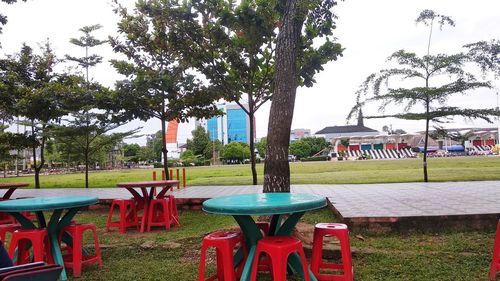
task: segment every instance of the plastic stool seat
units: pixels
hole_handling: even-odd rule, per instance
[[[17,254],[17,260],[15,265],[30,263],[29,257],[28,242],[30,243],[33,250],[33,256],[34,262],[41,262],[46,261],[49,263],[54,263],[51,255],[49,242],[48,239],[48,231],[44,228],[42,229],[23,229],[17,230],[13,232],[12,237],[10,244],[9,251],[9,255],[11,259],[14,259],[15,250],[18,249]]]
[[[353,281],[353,274],[352,257],[349,240],[349,233],[348,228],[345,224],[335,223],[320,223],[315,226],[311,262],[311,272],[317,277],[318,281],[334,280],[335,281]],[[323,262],[323,238],[326,236],[334,236],[339,240],[342,260],[342,264]],[[324,273],[320,273],[320,269],[327,269],[342,270],[342,274]]]
[[[273,281],[286,281],[288,258],[292,253],[298,253],[302,262],[304,277],[306,281],[310,281],[309,270],[308,272],[307,263],[301,241],[296,238],[288,236],[267,236],[258,241],[254,259],[252,266],[252,272],[250,280],[255,281],[257,276],[258,266],[261,254],[265,253],[270,257],[272,268]]]
[[[137,213],[135,200],[131,199],[114,199],[111,205],[106,226],[107,233],[111,227],[115,227],[119,228],[120,233],[125,233],[127,228],[134,227],[138,230],[139,228],[139,223]],[[120,221],[113,221],[113,212],[116,206],[119,208],[120,217]],[[126,211],[129,210],[129,212]]]
[[[241,274],[245,261],[241,263],[236,271],[234,263],[233,252],[236,246],[240,245],[243,249],[244,256],[246,257],[247,253],[243,241],[243,236],[241,232],[229,231],[218,231],[209,234],[203,238],[200,261],[198,281],[210,281],[214,280],[225,281],[235,281]],[[217,273],[209,278],[205,279],[205,272],[206,252],[209,247],[213,247],[216,249]]]
[[[97,264],[100,269],[103,265],[97,234],[96,228],[94,224],[88,223],[90,224],[77,224],[69,225],[63,228],[61,232],[61,237],[64,233],[68,233],[72,238],[73,245],[67,247],[69,254],[64,256],[64,263],[65,267],[72,268],[74,277],[81,277],[81,270],[83,265]],[[94,240],[94,244],[95,254],[86,256],[83,255],[83,235],[85,231],[91,231],[93,235]]]

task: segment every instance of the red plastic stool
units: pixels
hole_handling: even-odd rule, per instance
[[[347,227],[345,224],[333,223],[320,223],[315,226],[311,262],[311,271],[316,276],[319,281],[327,280],[344,281],[353,281],[353,269],[349,238],[349,232]],[[326,236],[334,236],[339,240],[342,260],[342,263],[338,264],[333,263],[323,262],[322,256],[323,252],[323,238]],[[327,274],[320,273],[320,269],[327,269],[342,270],[342,274]]]
[[[147,226],[147,231],[150,231],[152,226],[165,226],[166,230],[170,230],[171,221],[171,217],[170,200],[166,198],[159,199],[152,199],[149,206]]]
[[[500,220],[498,221],[495,239],[494,241],[493,252],[492,260],[490,265],[489,278],[491,280],[495,280],[497,272],[500,270]]]
[[[302,262],[304,275],[306,281],[310,281],[310,277],[308,273],[307,263],[301,241],[297,238],[286,236],[268,236],[258,241],[258,242],[252,266],[252,272],[251,279],[252,281],[256,280],[257,274],[258,264],[261,253],[265,253],[270,257],[272,265],[272,273],[274,281],[286,281],[286,277],[288,260],[289,255],[295,252],[299,254]]]
[[[65,267],[72,268],[74,277],[81,277],[81,270],[83,265],[97,264],[100,269],[103,265],[97,234],[96,228],[94,224],[88,223],[90,224],[75,224],[64,227],[60,235],[59,241],[64,233],[68,233],[72,238],[73,246],[65,248],[69,251],[69,254],[63,256],[64,262]],[[84,256],[82,251],[83,247],[82,243],[84,231],[91,231],[93,235],[94,239],[95,254],[93,255]]]
[[[48,239],[48,234],[46,229],[21,229],[13,232],[12,238],[10,243],[9,252],[9,256],[13,259],[16,248],[18,249],[17,256],[18,257],[15,265],[30,263],[29,256],[28,242],[30,242],[33,250],[33,262],[41,262],[45,261],[49,263],[54,263],[50,251],[50,247]]]
[[[238,244],[243,248],[244,257],[248,256],[243,241],[243,236],[241,232],[229,231],[217,231],[205,236],[203,240],[202,245],[198,281],[210,281],[214,280],[225,281],[235,281],[237,276],[240,276],[244,266],[245,260],[240,264],[238,269],[235,272],[235,268],[233,256],[233,251]],[[216,249],[217,267],[217,273],[205,280],[205,270],[206,252],[209,247],[213,247]]]
[[[131,199],[116,199],[112,201],[112,202],[106,226],[106,232],[112,227],[118,227],[120,232],[121,233],[125,233],[127,228],[132,227],[136,227],[137,231],[139,228],[139,224],[138,220],[136,207],[135,200]],[[112,221],[113,211],[115,207],[119,207],[120,217],[120,221]],[[129,210],[129,212],[126,211]]]
[[[0,225],[0,240],[5,243],[6,234],[8,233],[12,233],[11,234],[15,231],[21,229],[21,226],[18,224],[4,224]]]
[[[180,226],[178,210],[177,208],[176,201],[175,197],[172,195],[167,195],[166,198],[168,198],[170,206],[171,219],[171,223],[177,226]]]

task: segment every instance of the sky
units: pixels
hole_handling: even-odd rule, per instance
[[[456,0],[380,0],[376,1],[346,0],[339,3],[334,10],[338,17],[336,29],[333,34],[345,49],[342,57],[324,66],[324,70],[316,76],[317,83],[311,88],[298,88],[292,129],[301,128],[310,129],[313,134],[327,126],[346,125],[346,117],[355,102],[355,92],[367,76],[388,66],[386,58],[396,50],[404,49],[421,55],[426,53],[429,28],[421,24],[416,25],[415,20],[423,9],[428,9],[449,16],[455,21],[456,27],[444,27],[443,30],[434,29],[430,54],[460,52],[463,45],[483,40],[500,39],[500,0],[478,0],[474,1]],[[83,50],[69,43],[69,39],[80,36],[78,29],[86,25],[100,24],[104,27],[94,34],[99,38],[105,38],[109,35],[116,35],[116,24],[119,18],[112,12],[111,0],[30,0],[10,5],[0,2],[0,12],[7,16],[9,21],[0,37],[2,44],[0,56],[19,52],[22,42],[34,46],[48,38],[59,57],[68,54],[75,56],[83,56]],[[471,108],[485,108],[497,106],[497,94],[500,90],[500,81],[493,81],[494,89],[477,91],[467,96],[458,95],[448,104]],[[104,57],[104,62],[90,72],[92,79],[112,88],[115,81],[122,78],[107,61],[112,58],[117,58],[109,46],[102,46],[96,51]],[[409,133],[424,130],[424,121],[409,121],[394,119],[365,119],[365,126],[381,131],[384,125],[392,125],[393,129],[403,129]],[[142,135],[151,134],[161,129],[160,121],[154,119],[147,122],[134,121],[122,126],[121,131],[142,126]],[[270,102],[258,110],[256,117],[256,129],[258,138],[266,136]],[[458,118],[444,126],[449,127],[495,127],[499,125],[477,120],[465,120]],[[185,142],[194,126],[194,121],[189,124],[181,124],[179,132],[179,142]],[[377,107],[373,105],[363,109],[364,115],[377,115]],[[145,137],[126,141],[145,144]],[[133,7],[134,1],[122,0],[123,4]],[[387,111],[398,112],[401,108],[393,107]]]

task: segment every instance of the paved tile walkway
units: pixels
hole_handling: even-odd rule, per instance
[[[292,192],[303,193],[313,193],[327,197],[336,210],[345,218],[396,217],[468,215],[481,214],[500,214],[500,181],[482,181],[480,182],[454,182],[432,183],[411,183],[344,185],[292,185]],[[19,189],[14,193],[13,198],[29,196],[34,197],[70,195],[86,195],[95,196],[100,199],[131,198],[131,194],[127,190],[119,188],[92,188],[90,189],[43,189],[39,190],[27,189]],[[206,199],[221,196],[261,192],[262,186],[197,186],[174,191],[175,198],[186,199]]]

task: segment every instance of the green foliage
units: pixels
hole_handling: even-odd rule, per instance
[[[141,159],[141,149],[140,145],[136,144],[124,144],[123,147],[123,151],[124,155],[128,161],[136,162],[136,163],[144,159]]]
[[[266,157],[267,143],[267,137],[262,137],[258,143],[256,144],[256,148],[258,152],[260,157],[263,159]]]
[[[146,145],[147,149],[146,154],[147,155],[146,159],[155,162],[160,162],[161,160],[161,156],[163,143],[162,136],[162,132],[161,130],[152,135],[147,136]]]
[[[208,132],[201,126],[197,126],[192,132],[192,139],[187,139],[187,149],[191,151],[195,155],[207,159],[212,159],[212,147]]]
[[[70,43],[80,47],[85,48],[86,57],[75,57],[66,55],[66,59],[76,62],[78,65],[86,70],[87,82],[89,79],[88,72],[89,68],[94,66],[102,62],[102,56],[95,54],[88,55],[89,49],[95,47],[99,46],[107,42],[96,38],[92,34],[93,32],[99,30],[103,26],[96,24],[98,25],[85,26],[79,29],[83,34],[80,38],[71,38]]]
[[[468,49],[468,57],[469,57],[478,64],[483,72],[484,73],[492,72],[496,77],[500,77],[500,40],[496,39],[493,39],[489,41],[481,41],[463,46]]]
[[[315,157],[307,157],[300,159],[302,162],[321,161],[325,161],[329,160],[329,157],[327,156],[317,156]]]
[[[0,62],[1,73],[0,77],[5,99],[1,104],[7,115],[24,117],[26,125],[31,127],[31,134],[33,138],[33,151],[39,146],[41,151],[39,161],[35,157],[34,161],[36,180],[35,185],[39,189],[39,174],[45,163],[44,155],[45,145],[52,127],[60,121],[62,117],[73,111],[78,109],[77,97],[82,95],[84,82],[83,78],[65,73],[59,73],[55,71],[60,61],[55,55],[48,41],[41,48],[41,54],[34,54],[31,48],[26,45],[22,46],[20,53],[8,57]]]
[[[388,60],[395,63],[396,67],[387,68],[369,76],[361,86],[357,93],[357,104],[352,110],[348,118],[352,117],[357,110],[366,103],[373,102],[380,102],[381,115],[369,116],[365,118],[384,118],[391,117],[408,120],[425,120],[426,124],[423,165],[424,169],[424,181],[427,181],[427,167],[426,160],[429,131],[429,126],[431,122],[437,123],[446,122],[448,117],[459,116],[471,119],[482,119],[491,123],[491,116],[498,116],[499,112],[495,108],[481,109],[462,108],[447,106],[448,99],[457,94],[469,94],[474,90],[483,88],[490,89],[491,85],[490,81],[480,80],[471,72],[470,64],[480,60],[484,64],[478,63],[482,68],[486,67],[483,60],[473,56],[473,45],[469,54],[460,53],[456,54],[442,54],[430,55],[430,46],[431,36],[429,36],[428,49],[427,55],[421,57],[414,53],[400,50],[391,55]],[[440,27],[444,24],[454,25],[453,21],[448,17],[436,14],[432,11],[425,10],[420,15],[416,22],[423,22],[430,27],[430,35],[432,35],[432,27],[434,20],[438,19]],[[389,80],[394,78],[399,78],[411,85],[420,85],[408,88],[400,87],[393,87]],[[390,104],[394,104],[404,112],[400,113],[385,114],[384,109]],[[442,77],[446,77],[440,85],[437,81]]]
[[[221,153],[221,158],[227,161],[229,160],[234,161],[241,163],[246,159],[250,158],[250,151],[249,147],[246,143],[238,142],[231,142],[223,147]]]
[[[323,138],[310,137],[306,137],[291,143],[289,149],[289,153],[299,158],[299,159],[312,156],[329,147],[331,145]]]

